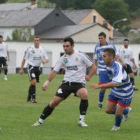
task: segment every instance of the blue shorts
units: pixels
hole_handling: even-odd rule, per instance
[[[110,82],[109,81],[109,77],[107,73],[107,71],[100,71],[99,74],[99,84],[102,84]]]
[[[123,107],[129,107],[131,103],[132,97],[128,99],[124,99],[115,97],[113,94],[114,93],[110,93],[108,97],[108,101],[111,102],[118,104]]]

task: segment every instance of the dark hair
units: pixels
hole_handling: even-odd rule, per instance
[[[129,43],[129,39],[124,39],[124,41],[128,41]]]
[[[0,34],[0,38],[3,38],[2,34],[1,36]]]
[[[68,37],[64,38],[63,42],[68,42],[66,41],[70,42],[71,45],[74,45],[74,41],[71,37]]]
[[[100,32],[98,36],[104,36],[102,37],[106,38],[106,34],[103,32],[101,32],[101,34]]]
[[[106,48],[108,49],[103,50],[103,52],[107,52],[108,54],[113,56],[114,59],[115,57],[115,50],[111,48]]]

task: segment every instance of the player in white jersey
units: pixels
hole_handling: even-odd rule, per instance
[[[68,37],[63,40],[63,48],[65,52],[65,54],[59,59],[54,68],[51,72],[47,80],[42,87],[42,88],[44,91],[48,89],[47,88],[50,81],[51,82],[56,75],[59,70],[63,67],[65,68],[65,73],[64,78],[55,95],[51,102],[45,107],[39,119],[33,126],[37,126],[42,124],[45,119],[51,114],[56,106],[57,106],[64,100],[72,93],[74,93],[74,95],[80,97],[81,99],[80,105],[79,107],[80,113],[80,117],[78,123],[79,126],[86,127],[88,126],[84,121],[85,116],[87,111],[88,105],[88,92],[85,86],[85,82],[86,80],[89,81],[93,74],[95,69],[95,66],[88,56],[82,53],[75,50],[74,49],[74,43],[73,39]],[[91,68],[89,74],[87,75],[85,75],[87,66]]]
[[[131,108],[127,108],[125,107],[129,107],[132,99],[133,93],[133,87],[127,74],[122,65],[114,60],[115,56],[115,51],[111,48],[109,48],[103,51],[103,58],[104,62],[107,66],[107,72],[109,76],[110,82],[105,84],[100,85],[96,84],[91,84],[90,87],[94,89],[103,88],[111,88],[111,91],[108,97],[108,101],[105,109],[106,113],[111,114],[115,114],[115,123],[112,129],[110,130],[115,131],[116,131],[120,129],[120,127],[122,120],[123,114],[124,116],[125,121],[126,121],[131,110]]]
[[[1,73],[2,65],[4,69],[4,80],[8,80],[7,77],[8,68],[6,67],[8,67],[7,62],[7,61],[11,60],[9,58],[9,54],[8,45],[4,42],[3,41],[3,37],[4,36],[0,35],[0,75]]]
[[[134,76],[133,70],[131,69],[136,69],[136,66],[135,61],[133,57],[133,53],[130,47],[129,46],[129,40],[128,39],[124,39],[123,44],[125,45],[119,49],[119,53],[120,61],[126,71],[130,78],[130,82],[131,81],[134,88],[134,91],[136,91],[139,89],[135,87]]]
[[[102,54],[104,49],[105,50],[107,48],[113,48],[115,51],[117,55],[117,51],[115,46],[111,42],[107,42],[106,39],[106,34],[104,32],[100,32],[102,33],[99,33],[98,38],[99,36],[99,43],[95,46],[94,57],[94,59],[93,57],[95,63],[98,68],[99,74],[99,84],[103,84],[108,82],[109,78],[107,74],[106,67],[106,65],[104,63]],[[100,92],[99,93],[99,99],[98,108],[102,108],[102,104],[104,97],[106,89],[105,88],[101,88]],[[117,56],[116,59],[118,59]]]
[[[34,37],[34,45],[33,45],[26,50],[21,64],[21,68],[19,72],[22,75],[24,73],[24,69],[23,68],[26,61],[27,59],[27,70],[30,82],[31,82],[28,93],[27,102],[37,103],[36,98],[36,83],[39,82],[40,71],[40,67],[41,63],[45,64],[46,63],[49,61],[46,51],[41,45],[40,47],[40,38],[38,37]]]

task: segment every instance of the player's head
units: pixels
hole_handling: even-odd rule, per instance
[[[98,36],[99,40],[99,41],[101,45],[105,45],[106,43],[106,34],[103,32],[101,32],[101,34],[100,32]]]
[[[0,43],[4,42],[3,41],[3,37],[4,36],[0,35]]]
[[[123,43],[125,48],[127,48],[129,44],[129,40],[128,39],[124,39]]]
[[[71,55],[74,51],[74,40],[70,37],[66,37],[68,38],[64,38],[63,43],[63,48],[66,54]]]
[[[40,38],[36,36],[37,37],[34,37],[33,41],[36,48],[38,48],[40,43]]]
[[[115,56],[115,50],[111,48],[108,48],[104,50],[103,53],[103,57],[104,63],[108,66],[110,66],[114,60]]]

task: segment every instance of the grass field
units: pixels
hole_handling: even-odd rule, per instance
[[[114,123],[114,115],[108,115],[104,112],[104,108],[100,109],[97,108],[98,100],[98,90],[93,91],[88,87],[91,82],[97,83],[99,77],[94,76],[91,81],[87,83],[87,87],[89,90],[89,106],[86,118],[86,122],[89,126],[85,128],[78,127],[77,124],[79,117],[79,102],[80,102],[79,98],[75,97],[71,94],[69,98],[60,104],[54,111],[51,116],[44,121],[43,125],[36,127],[31,127],[31,125],[37,121],[42,111],[52,98],[64,75],[57,75],[54,80],[50,83],[47,92],[41,91],[41,87],[48,75],[41,75],[41,82],[37,86],[37,99],[38,103],[36,104],[30,103],[26,103],[27,93],[29,85],[28,78],[26,74],[22,76],[17,74],[8,75],[8,81],[4,81],[2,76],[0,82],[0,124],[2,131],[0,134],[0,140],[116,140],[120,139],[127,140],[140,140],[140,113],[139,109],[140,105],[140,95],[139,91],[135,92],[132,104],[131,106],[133,109],[127,122],[122,122],[121,128],[118,132],[114,132],[110,131]],[[136,84],[137,88],[140,80],[140,77],[135,77]],[[106,98],[109,92],[107,89]],[[106,100],[105,98],[104,105],[105,107]]]

